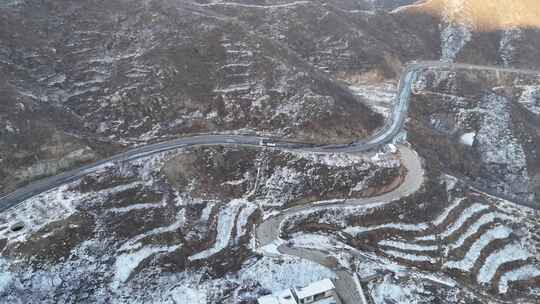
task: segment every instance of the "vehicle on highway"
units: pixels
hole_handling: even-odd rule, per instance
[[[259,141],[259,145],[261,146],[272,147],[276,147],[277,145],[276,143],[271,141],[267,139],[262,139]]]

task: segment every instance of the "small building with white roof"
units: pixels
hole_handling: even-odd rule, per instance
[[[298,304],[291,290],[287,289],[276,293],[264,296],[260,298],[258,298],[258,303],[261,304]]]
[[[312,283],[305,287],[295,289],[295,293],[298,299],[298,304],[304,304],[319,303],[319,301],[326,299],[330,299],[334,298],[335,294],[335,287],[333,283],[330,279],[325,279],[320,281]]]
[[[264,296],[258,299],[258,304],[341,304],[335,290],[335,284],[329,279],[325,279],[310,284],[304,287],[300,287],[284,290],[270,295]]]

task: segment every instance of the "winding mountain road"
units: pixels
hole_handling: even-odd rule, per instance
[[[67,183],[75,181],[91,173],[95,172],[105,164],[120,161],[129,161],[168,151],[191,146],[216,145],[260,146],[261,140],[271,141],[276,148],[290,150],[301,150],[306,152],[329,153],[355,153],[369,150],[387,143],[393,139],[401,130],[407,111],[411,82],[422,65],[410,65],[403,74],[400,83],[400,89],[397,102],[392,116],[382,129],[371,137],[348,145],[338,145],[316,146],[312,144],[292,142],[287,140],[247,135],[225,135],[215,134],[192,136],[134,148],[106,159],[66,172],[34,182],[11,193],[0,197],[0,212],[4,211],[17,205],[28,198],[55,188]]]
[[[318,146],[308,143],[291,142],[285,139],[279,139],[247,135],[225,135],[215,134],[192,136],[134,148],[106,159],[72,170],[34,182],[15,191],[0,197],[0,213],[15,206],[29,198],[81,178],[88,174],[95,172],[105,164],[118,161],[129,161],[155,154],[190,146],[215,145],[258,146],[261,140],[272,141],[277,149],[298,150],[307,152],[328,153],[355,153],[362,152],[379,147],[392,141],[397,134],[401,131],[406,118],[413,82],[416,78],[419,71],[426,69],[459,69],[482,70],[539,75],[539,71],[467,64],[458,64],[436,61],[423,61],[409,63],[401,75],[394,108],[389,119],[380,131],[368,138],[348,145],[334,145]]]
[[[416,152],[403,145],[399,145],[400,157],[403,165],[406,169],[407,173],[402,182],[397,188],[382,195],[364,198],[344,200],[336,203],[297,206],[283,211],[277,215],[267,219],[257,226],[255,234],[261,253],[268,256],[285,255],[293,255],[319,264],[324,265],[326,254],[317,249],[299,248],[290,247],[280,238],[281,232],[281,225],[289,217],[307,211],[313,212],[331,207],[347,207],[389,202],[405,197],[419,190],[423,182],[424,173],[421,160]],[[409,65],[401,78],[392,117],[383,130],[364,142],[356,142],[352,148],[356,151],[368,150],[378,145],[384,144],[395,137],[402,128],[406,115],[413,82],[419,70],[431,68],[457,68],[475,70],[490,70],[499,72],[520,73],[535,75],[540,75],[538,71],[459,64],[447,64],[440,62],[423,62]],[[343,304],[366,304],[363,290],[355,287],[356,274],[345,269],[332,269],[337,277],[335,284]],[[355,152],[351,150],[344,152]]]
[[[257,238],[259,245],[264,246],[277,241],[276,245],[280,244],[279,238],[280,234],[280,223],[289,216],[304,211],[316,211],[331,207],[352,207],[356,206],[382,202],[390,202],[414,193],[420,188],[423,182],[424,170],[423,172],[422,163],[416,152],[403,145],[399,145],[400,156],[407,173],[398,187],[388,192],[378,196],[354,199],[348,199],[341,201],[311,205],[306,205],[296,206],[282,211],[279,215],[269,218],[259,225],[257,229]]]
[[[453,69],[486,70],[500,72],[540,75],[539,71],[498,67],[463,64],[458,64],[436,61],[423,61],[409,63],[400,77],[395,103],[390,117],[381,130],[369,138],[347,145],[337,145],[317,146],[307,143],[301,143],[293,142],[282,139],[245,135],[203,135],[187,137],[139,147],[127,151],[109,158],[85,166],[34,182],[11,193],[0,197],[0,212],[13,208],[27,199],[60,186],[77,180],[91,173],[95,172],[108,163],[120,161],[129,161],[168,151],[191,146],[214,145],[259,146],[262,140],[271,141],[275,148],[287,150],[300,150],[305,152],[326,153],[358,153],[379,147],[393,141],[402,129],[407,115],[412,86],[419,72],[425,69]],[[301,254],[282,245],[280,238],[280,225],[287,217],[299,212],[321,208],[354,206],[379,202],[389,202],[412,194],[422,186],[424,174],[421,161],[416,153],[404,145],[398,145],[402,163],[407,168],[407,173],[402,183],[395,189],[380,196],[358,199],[345,200],[337,203],[301,206],[295,207],[284,211],[277,215],[266,220],[257,227],[256,231],[257,241],[261,247],[272,246],[282,254],[296,254],[303,258],[310,259],[311,254],[307,251]],[[337,283],[350,284],[353,275],[342,271],[337,271],[338,279]],[[356,303],[354,292],[349,295],[345,295],[344,303]],[[351,287],[340,286],[345,290]],[[312,258],[317,263],[318,259]]]

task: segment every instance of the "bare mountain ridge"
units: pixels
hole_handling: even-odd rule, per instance
[[[346,142],[366,136],[382,125],[382,120],[323,72],[315,69],[287,43],[272,40],[266,35],[249,32],[245,23],[239,23],[213,10],[188,3],[134,3],[120,1],[104,5],[80,4],[54,1],[43,4],[21,2],[3,9],[7,18],[3,18],[2,74],[6,77],[6,110],[2,119],[3,160],[8,166],[2,174],[6,181],[11,180],[12,172],[26,172],[22,181],[50,174],[88,160],[99,158],[130,145],[193,133],[223,131],[257,132],[315,142]],[[61,163],[59,159],[71,153],[82,155],[69,163]],[[363,69],[360,60],[355,67],[349,67],[350,59],[339,64],[350,70]],[[56,144],[49,139],[57,133],[67,145]],[[32,121],[23,118],[30,115],[38,117]],[[390,72],[395,76],[399,63]],[[319,49],[336,46],[332,43]]]

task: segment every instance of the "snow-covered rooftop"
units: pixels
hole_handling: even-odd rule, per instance
[[[318,294],[333,290],[335,287],[333,283],[330,279],[326,279],[312,283],[305,287],[301,288],[296,288],[295,290],[297,295],[299,299],[303,299]]]
[[[316,304],[336,304],[337,302],[335,298],[333,297],[329,298],[322,299],[317,301]]]
[[[264,296],[260,298],[257,300],[259,304],[297,304],[296,300],[293,295],[290,289],[288,289],[270,295]]]
[[[329,279],[323,279],[323,280],[312,283],[305,287],[301,287],[294,288],[295,297],[291,289],[280,291],[270,295],[264,296],[258,299],[258,304],[298,304],[295,298],[304,299],[308,297],[327,292],[335,289],[333,282]],[[322,304],[323,303],[327,303],[325,300]],[[328,302],[329,303],[335,303],[333,302]]]

